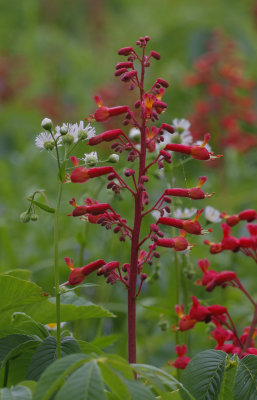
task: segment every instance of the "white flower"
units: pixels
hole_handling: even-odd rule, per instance
[[[97,164],[98,160],[98,156],[97,152],[93,152],[89,153],[85,153],[83,159],[82,157],[82,161],[84,161],[87,166],[93,166]]]
[[[222,221],[222,218],[220,218],[220,211],[210,206],[207,206],[204,211],[204,215],[207,220],[214,223],[217,223]]]
[[[151,214],[155,220],[158,220],[161,216],[161,215],[160,211],[156,210],[155,210],[151,212]],[[162,210],[164,211],[163,217],[167,217],[171,214],[166,211],[167,210]]]
[[[36,147],[44,149],[49,145],[49,147],[50,145],[49,150],[51,146],[50,144],[53,143],[53,139],[50,133],[45,132],[41,132],[40,134],[36,136],[35,143]],[[53,149],[53,146],[52,147]]]
[[[63,127],[58,126],[57,125],[55,129],[56,131],[56,136],[61,136],[61,128],[66,128],[67,130],[67,134],[72,136],[74,140],[74,144],[75,143],[80,139],[80,135],[83,140],[83,136],[85,136],[84,139],[89,139],[94,136],[95,136],[95,128],[93,128],[89,123],[85,128],[84,126],[84,122],[80,120],[79,124],[77,123],[73,124],[69,123],[65,123],[61,126]]]
[[[45,327],[49,330],[56,331],[57,329],[57,324],[55,323],[47,323],[49,324],[45,324]],[[61,322],[60,325],[61,329],[62,328],[66,325],[66,322]]]
[[[212,152],[211,146],[209,144],[205,144],[204,148],[205,147],[209,152]],[[199,140],[194,143],[192,144],[195,145],[201,146],[203,142],[203,140]]]
[[[173,217],[179,219],[190,218],[196,214],[197,210],[196,208],[186,208],[183,210],[180,208],[176,208],[173,215],[175,216]]]
[[[140,139],[140,134],[141,134],[139,129],[137,128],[133,128],[129,131],[129,135],[128,135],[130,139],[135,140]]]
[[[175,118],[174,120],[173,118],[172,124],[176,132],[181,133],[183,133],[185,131],[189,131],[190,125],[191,125],[189,121],[185,119],[179,119]]]
[[[119,156],[119,155],[114,153],[110,155],[108,159],[108,161],[112,163],[116,163],[119,162],[120,157]]]
[[[193,142],[193,138],[190,131],[184,131],[180,136],[181,142],[180,142],[181,144],[190,146]]]

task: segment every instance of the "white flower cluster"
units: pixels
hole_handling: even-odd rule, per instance
[[[35,143],[36,147],[43,149],[52,150],[55,145],[54,140],[59,148],[61,146],[65,143],[69,144],[78,142],[79,140],[83,140],[92,138],[95,134],[95,129],[88,123],[85,127],[83,121],[74,124],[68,123],[64,123],[61,127],[56,125],[55,132],[51,132],[52,128],[52,121],[46,117],[42,122],[41,125],[46,131],[42,132],[36,136]]]
[[[204,215],[206,219],[207,220],[213,223],[218,223],[222,221],[222,218],[220,218],[220,211],[210,206],[207,206],[204,211]]]
[[[196,214],[197,210],[196,208],[188,208],[182,209],[178,207],[174,212],[173,214],[175,219],[185,219],[190,218]]]

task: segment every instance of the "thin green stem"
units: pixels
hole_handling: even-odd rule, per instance
[[[4,378],[3,387],[7,387],[8,380],[9,366],[9,361],[7,361],[5,366],[4,373]]]
[[[61,333],[60,324],[61,320],[60,311],[60,300],[59,277],[59,269],[58,265],[59,253],[59,242],[58,244],[59,238],[59,219],[61,199],[62,196],[63,182],[59,182],[59,186],[58,193],[57,202],[54,221],[54,250],[55,272],[55,277],[56,299],[56,312],[57,334],[57,358],[61,358]]]

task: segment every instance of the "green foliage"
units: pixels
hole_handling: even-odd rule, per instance
[[[248,400],[252,400],[256,399],[257,395],[257,356],[253,355],[249,355],[240,360],[236,374],[235,378],[234,393],[234,400],[242,400],[240,399]]]
[[[32,400],[32,394],[29,388],[25,386],[18,385],[14,387],[9,388],[11,389],[6,388],[0,389],[0,400]]]

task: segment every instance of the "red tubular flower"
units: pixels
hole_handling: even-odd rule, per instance
[[[104,132],[89,139],[88,144],[92,146],[93,145],[95,145],[105,141],[106,142],[108,142],[118,138],[121,135],[123,135],[123,133],[121,129],[113,129]]]
[[[211,254],[215,254],[219,253],[223,251],[223,248],[221,243],[217,243],[211,242],[207,239],[205,241],[204,239],[204,244],[206,244],[210,246],[210,252]]]
[[[202,270],[203,274],[202,279],[197,281],[197,284],[204,286],[208,285],[208,284],[214,280],[218,274],[218,272],[214,270],[209,270],[210,263],[209,262],[207,259],[202,259],[204,260],[199,260],[198,263],[199,268]]]
[[[223,271],[219,273],[218,274],[215,279],[216,286],[217,285],[221,285],[225,283],[230,282],[236,279],[237,277],[236,273],[232,271]]]
[[[221,218],[224,218],[227,224],[232,227],[233,226],[235,225],[240,221],[238,215],[232,215],[230,216],[228,215],[224,212],[223,211],[220,215]]]
[[[156,241],[156,244],[159,246],[164,247],[173,248],[177,251],[182,251],[187,249],[189,245],[189,244],[186,238],[182,236],[177,236],[179,237],[169,238],[161,238]]]
[[[68,280],[65,284],[66,286],[69,285],[76,285],[80,283],[84,280],[86,276],[93,272],[105,264],[105,261],[102,259],[97,260],[86,265],[80,268],[74,268],[72,259],[66,258],[65,257],[65,261],[68,267],[70,268],[71,272]]]
[[[192,319],[189,315],[185,315],[181,317],[178,324],[178,330],[182,332],[183,331],[189,330],[193,328],[195,325],[197,321],[194,319]]]
[[[104,275],[106,278],[109,274],[109,273],[119,267],[119,262],[117,261],[113,261],[108,263],[102,267],[98,269],[97,274],[98,275]]]
[[[85,167],[79,167],[74,169],[71,174],[70,178],[72,183],[84,183],[88,180],[92,178],[97,177],[108,174],[114,171],[113,167],[109,166],[104,166],[106,167],[97,167],[88,169]]]
[[[218,155],[214,156],[213,152],[209,152],[204,146],[206,145],[210,138],[210,134],[208,133],[207,133],[204,138],[203,144],[199,145],[194,145],[190,146],[179,144],[174,143],[168,144],[165,146],[164,150],[168,150],[190,155],[195,159],[200,160],[208,160],[216,158],[222,157],[222,155]]]
[[[185,356],[188,350],[184,343],[183,345],[177,345],[175,346],[175,350],[178,356],[174,362],[169,361],[169,365],[173,366],[176,368],[184,370],[188,364],[191,360],[189,357]]]
[[[183,220],[172,218],[166,217],[162,217],[156,222],[162,224],[171,226],[176,227],[185,231],[192,234],[196,234],[198,235],[203,234],[203,230],[202,230],[201,226],[197,220],[198,220],[200,216],[203,211],[203,208],[202,210],[198,210],[196,216],[191,220]]]
[[[238,216],[240,220],[245,220],[249,222],[253,221],[253,220],[257,219],[257,212],[255,210],[251,209],[246,209],[248,210],[245,210],[239,213]]]
[[[225,223],[222,223],[221,225],[223,232],[222,247],[225,250],[229,250],[236,251],[239,247],[239,240],[233,236],[230,235],[231,230],[230,226]]]
[[[219,305],[210,305],[212,306],[208,306],[208,309],[211,314],[216,316],[219,315],[226,313],[227,313],[227,308],[223,306]]]
[[[199,301],[198,300],[195,296],[192,296],[193,304],[193,305],[189,313],[189,316],[190,318],[200,322],[201,321],[209,322],[211,314],[207,307],[200,305]]]
[[[158,78],[156,82],[160,85],[164,87],[164,88],[168,88],[169,87],[169,83],[165,80],[160,78]]]
[[[103,122],[109,119],[109,117],[120,115],[128,112],[129,111],[129,107],[127,106],[119,106],[110,108],[108,107],[102,106],[98,108],[94,114],[94,119],[98,122]]]
[[[240,238],[239,239],[239,243],[240,247],[245,248],[254,248],[255,246],[255,241],[253,237],[242,237]]]
[[[117,62],[116,69],[117,70],[124,68],[133,68],[133,62],[119,62],[118,64]]]
[[[152,57],[156,59],[156,60],[160,60],[161,57],[160,54],[154,51],[151,51],[149,55],[149,58]]]
[[[111,206],[107,203],[98,203],[100,204],[96,204],[89,206],[82,205],[80,206],[76,206],[74,210],[73,211],[72,216],[76,217],[77,216],[81,216],[86,214],[97,215],[101,214],[105,212],[109,209],[111,209]]]
[[[166,189],[164,193],[166,195],[182,197],[186,197],[197,200],[198,199],[204,199],[205,197],[209,197],[213,196],[207,193],[205,194],[201,188],[201,187],[206,181],[207,179],[204,175],[203,177],[199,177],[199,182],[197,187],[187,189],[183,188],[174,188]]]

